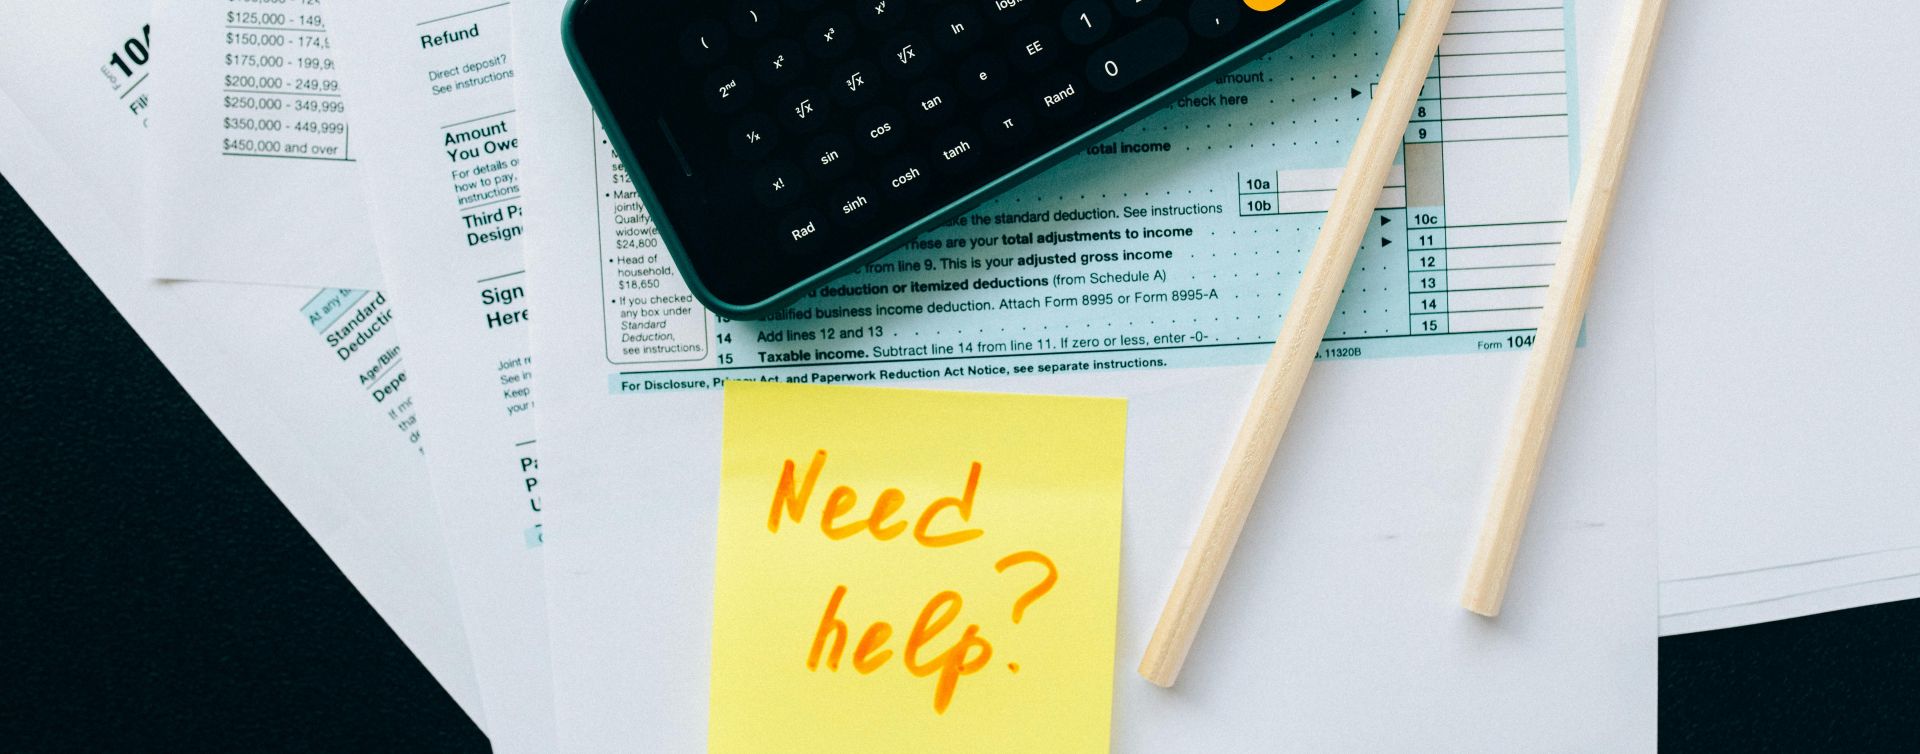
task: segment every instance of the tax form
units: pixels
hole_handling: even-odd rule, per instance
[[[157,0],[153,13],[169,52],[156,63],[167,71],[146,84],[168,103],[168,117],[154,120],[144,221],[150,274],[156,278],[377,289],[383,281],[367,218],[350,118],[339,82],[322,2],[236,3],[217,0]]]
[[[727,321],[697,306],[655,236],[611,149],[595,154],[603,286],[601,322],[609,390],[630,393],[710,388],[722,379],[803,378],[819,382],[1252,364],[1264,362],[1294,277],[1327,207],[1392,34],[1396,6],[1350,12],[1346,32],[1309,34],[1260,66],[1233,73],[1051,171],[1050,179],[1010,191],[856,273],[831,282],[765,322]],[[1413,113],[1401,163],[1391,175],[1320,354],[1328,359],[1525,349],[1537,314],[1565,214],[1569,126],[1561,6],[1494,1],[1462,12]],[[1381,42],[1366,51],[1352,49],[1355,36]],[[739,207],[744,222],[757,208]]]
[[[1297,749],[1410,749],[1652,748],[1655,656],[1651,367],[1647,256],[1609,258],[1541,492],[1505,617],[1489,623],[1456,606],[1490,470],[1568,202],[1572,158],[1570,9],[1551,1],[1462,0],[1436,67],[1317,367],[1178,689],[1161,691],[1133,674],[1312,239],[1403,7],[1373,0],[855,275],[828,284],[772,322],[726,322],[693,304],[568,69],[558,39],[559,0],[515,2],[518,99],[528,167],[529,263],[544,295],[534,343],[543,371],[540,415],[555,693],[560,743],[565,751],[696,750],[705,741],[720,415],[718,383],[729,378],[1127,396],[1130,418],[1113,738],[1115,751],[1243,749],[1251,739]]]
[[[146,2],[111,0],[55,4],[7,1],[0,9],[0,131],[0,169],[209,417],[426,667],[477,723],[483,718],[438,520],[430,504],[418,428],[401,353],[392,329],[393,307],[379,291],[154,282],[146,277],[137,223],[151,99],[147,66],[151,29]]]
[[[495,751],[551,751],[553,710],[542,560],[542,495],[534,422],[533,368],[528,338],[530,303],[521,246],[523,212],[509,3],[462,0],[415,0],[395,3],[337,3],[328,6],[344,55],[348,88],[356,114],[375,232],[387,277],[396,293],[415,304],[406,328],[415,391],[433,428],[428,464],[453,564]]]

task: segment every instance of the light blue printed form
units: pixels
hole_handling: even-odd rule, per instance
[[[731,321],[706,312],[686,291],[611,147],[594,131],[597,169],[605,346],[610,388],[615,393],[714,387],[727,378],[838,382],[1260,363],[1265,359],[1331,198],[1407,0],[1369,0],[1357,8],[852,275],[832,281],[767,322]],[[1572,146],[1567,12],[1560,1],[1461,0],[1447,32],[1319,356],[1323,359],[1528,348],[1567,211]]]

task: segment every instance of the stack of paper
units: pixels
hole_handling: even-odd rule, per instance
[[[1920,286],[1881,211],[1897,209],[1914,150],[1860,153],[1857,144],[1899,145],[1912,113],[1830,92],[1831,81],[1878,79],[1902,59],[1890,8],[1827,8],[1758,15],[1722,0],[1672,10],[1636,152],[1505,615],[1485,621],[1455,603],[1508,407],[1567,212],[1583,108],[1610,53],[1618,0],[1462,0],[1298,412],[1178,689],[1158,689],[1132,676],[1310,245],[1406,0],[1373,0],[1196,95],[1114,139],[1168,144],[1166,151],[1078,156],[928,236],[953,243],[899,252],[846,281],[903,283],[950,266],[972,280],[1005,276],[1026,254],[1070,254],[1048,296],[1089,304],[1025,309],[984,294],[809,296],[771,322],[726,321],[692,304],[568,64],[559,37],[565,0],[239,3],[210,0],[0,1],[0,168],[183,385],[500,750],[838,750],[958,727],[979,735],[941,745],[1008,747],[1027,703],[1055,710],[1046,748],[1241,749],[1252,739],[1303,749],[1652,747],[1657,637],[1920,595],[1920,510],[1911,458],[1920,446],[1920,400],[1899,381],[1920,359],[1900,293]],[[1088,433],[1019,447],[958,431],[874,444],[891,417],[923,416],[929,427],[1011,406]],[[944,603],[981,629],[980,653],[958,643],[950,670],[908,649]],[[781,460],[824,479],[813,500],[761,520]],[[777,688],[901,714],[881,722],[835,716],[833,705],[758,715]],[[1039,241],[1049,232],[1172,227],[1151,249]],[[839,383],[1028,394],[976,399],[821,389]],[[887,573],[948,574],[975,567],[935,601]],[[838,343],[795,364],[763,357],[827,329]],[[784,648],[763,645],[769,626],[812,615],[833,604]],[[1138,269],[1160,282],[1122,291],[1094,278]],[[787,561],[856,574],[838,592]],[[885,535],[887,484],[910,534]],[[1052,453],[1075,474],[1013,472]],[[833,530],[840,485],[848,512],[869,525]],[[809,383],[810,387],[719,388],[730,379]],[[670,350],[621,337],[635,330],[668,334]],[[1153,251],[1121,264],[1102,251]]]

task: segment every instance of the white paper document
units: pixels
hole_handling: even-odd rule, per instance
[[[415,393],[433,430],[428,462],[458,584],[495,751],[550,751],[553,747],[551,673],[548,664],[538,458],[535,439],[532,359],[528,339],[530,308],[520,237],[524,228],[509,4],[458,0],[418,0],[395,3],[329,4],[352,98],[376,236],[391,290],[413,304],[405,331]]]
[[[101,1],[79,3],[0,2],[0,130],[0,170],[215,424],[454,699],[479,723],[480,705],[438,520],[431,506],[418,426],[393,325],[394,307],[380,291],[156,282],[146,279],[138,225],[142,166],[146,165],[151,25],[146,2]]]
[[[1572,153],[1567,10],[1557,3],[1463,0],[1380,211],[1326,345],[1177,689],[1157,689],[1132,673],[1194,530],[1349,145],[1326,138],[1353,129],[1397,23],[1394,0],[1374,0],[876,264],[823,288],[770,322],[721,321],[691,302],[569,70],[558,35],[561,0],[517,0],[516,74],[527,165],[529,266],[543,294],[534,343],[543,374],[540,415],[550,616],[559,740],[564,751],[699,750],[706,738],[721,380],[746,378],[1122,396],[1130,399],[1113,737],[1116,751],[1241,750],[1250,739],[1303,750],[1431,748],[1437,740],[1456,750],[1653,748],[1655,664],[1650,248],[1620,249],[1608,260],[1504,616],[1489,622],[1458,608],[1458,596],[1569,193]]]
[[[1920,365],[1920,312],[1904,301],[1920,284],[1904,231],[1920,157],[1910,132],[1920,110],[1913,98],[1856,96],[1842,82],[1915,80],[1920,61],[1899,31],[1920,22],[1920,7],[1909,3],[1833,3],[1754,12],[1744,3],[1712,0],[1673,4],[1614,228],[1617,241],[1665,249],[1658,274],[1659,457],[1662,634],[1671,634],[1741,625],[1920,596],[1920,398],[1911,378]]]
[[[240,3],[217,0],[157,0],[153,17],[168,53],[154,64],[166,71],[145,85],[168,104],[168,117],[153,120],[144,223],[150,274],[156,278],[378,289],[382,282],[359,178],[358,155],[326,24],[326,6],[318,2]]]

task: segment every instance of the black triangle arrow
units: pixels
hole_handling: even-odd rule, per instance
[[[1357,98],[1362,93],[1356,89],[1350,88],[1350,98]]]
[[[1390,246],[1392,242],[1390,239],[1385,238],[1381,238],[1381,246],[1384,247]]]
[[[1380,219],[1381,226],[1385,226],[1391,223],[1391,218],[1383,215]]]

